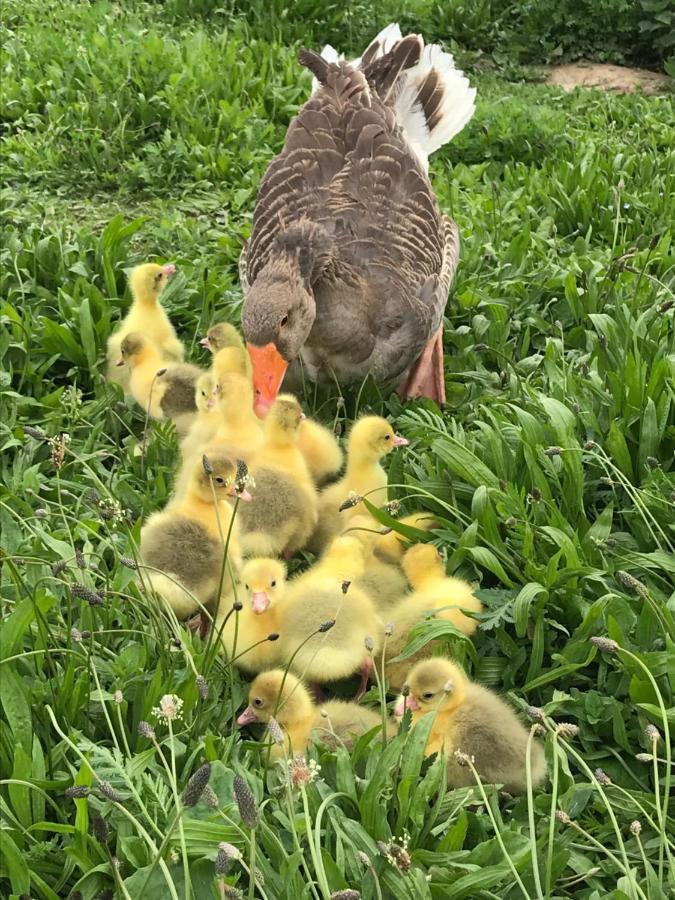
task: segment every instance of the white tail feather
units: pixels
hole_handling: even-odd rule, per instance
[[[428,157],[458,134],[474,114],[476,89],[470,87],[469,81],[460,70],[456,69],[452,55],[446,52],[438,45],[426,45],[419,63],[403,73],[404,82],[395,104],[397,118],[415,152],[426,166]],[[419,90],[426,78],[433,69],[440,78],[444,90],[438,122],[430,129],[420,102],[417,98]]]
[[[396,117],[412,149],[426,170],[428,163],[428,157],[458,134],[474,115],[476,89],[471,87],[468,80],[461,71],[456,68],[452,55],[437,45],[432,44],[424,46],[419,63],[401,74],[402,84],[395,103]],[[418,96],[421,87],[432,70],[436,72],[443,89],[442,100],[434,117],[433,128],[429,127],[426,115]],[[373,60],[387,54],[402,37],[398,23],[391,23],[378,34],[369,47],[377,42],[378,47]],[[328,44],[322,51],[322,57],[330,62],[337,62],[345,58]],[[350,62],[354,66],[361,66],[361,57]],[[313,78],[312,93],[319,88],[318,82]]]

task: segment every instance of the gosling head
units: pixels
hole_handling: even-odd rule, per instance
[[[204,347],[214,353],[229,347],[233,348],[244,349],[243,341],[239,333],[235,327],[229,323],[225,322],[213,324],[207,333],[206,337],[202,338],[200,342],[201,346]]]
[[[195,400],[198,411],[204,412],[212,410],[216,404],[217,398],[214,380],[208,372],[198,377],[195,388]]]
[[[266,423],[267,430],[273,430],[291,438],[295,437],[302,421],[304,420],[305,416],[298,401],[294,396],[287,394],[280,394],[270,408]]]
[[[358,538],[347,534],[335,538],[330,544],[320,562],[324,570],[328,570],[333,575],[343,581],[350,582],[363,574],[366,562],[367,548]]]
[[[465,700],[468,679],[461,669],[447,658],[435,657],[418,662],[410,671],[403,687],[403,694],[394,711],[395,715],[402,716],[406,708],[420,715],[433,711],[442,712],[451,712],[459,708]]]
[[[241,571],[241,580],[244,584],[246,590],[250,595],[251,607],[254,614],[261,615],[274,605],[285,587],[286,575],[286,569],[281,561],[270,558],[260,558],[247,561]]]
[[[215,492],[216,499],[238,498],[244,501],[252,500],[250,493],[244,487],[240,485],[238,477],[240,469],[239,462],[217,452],[207,457],[203,457],[195,466],[193,473],[192,488],[199,498],[208,503],[213,502]]]
[[[128,365],[134,367],[145,350],[149,347],[149,343],[143,335],[138,332],[131,332],[125,336],[120,346],[120,358],[116,364],[117,366]]]
[[[391,425],[386,419],[376,416],[366,416],[357,421],[353,427],[349,439],[348,453],[362,456],[366,459],[378,460],[388,454],[395,448],[406,446],[409,442],[403,437],[396,435]]]
[[[435,546],[429,543],[421,543],[410,547],[403,556],[402,566],[407,579],[414,589],[420,584],[431,577],[443,577],[445,573],[445,564],[443,558]]]
[[[249,693],[249,705],[236,721],[241,726],[256,722],[267,723],[273,717],[283,726],[288,727],[313,713],[313,706],[306,688],[292,673],[279,669],[260,673],[252,682]]]
[[[249,379],[242,375],[228,372],[217,378],[216,391],[223,411],[228,419],[248,412],[252,405],[252,389]]]
[[[161,292],[177,270],[175,265],[171,263],[162,266],[152,263],[146,263],[133,268],[129,278],[130,288],[134,297],[141,302],[156,303]]]

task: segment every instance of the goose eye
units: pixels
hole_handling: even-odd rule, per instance
[[[215,476],[214,481],[219,485],[224,485],[225,483],[225,479],[221,476]]]
[[[280,326],[283,327],[288,324],[288,315],[284,315],[280,321]]]
[[[433,698],[434,694],[433,692],[424,692],[422,696],[424,700],[429,700]]]
[[[276,580],[272,580],[271,583],[271,587],[275,587],[276,585]]]
[[[390,441],[391,439],[391,435],[389,434],[384,435],[384,441]]]
[[[245,590],[249,591],[250,589],[248,584],[245,584]]]
[[[264,702],[263,698],[259,697],[255,697],[253,702],[255,707],[260,708],[264,707]]]

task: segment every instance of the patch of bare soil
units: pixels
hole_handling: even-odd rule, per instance
[[[593,88],[604,91],[629,92],[639,89],[646,94],[653,95],[667,93],[672,82],[668,75],[645,70],[608,64],[590,63],[582,62],[551,67],[547,83],[558,85],[569,92],[577,87]]]

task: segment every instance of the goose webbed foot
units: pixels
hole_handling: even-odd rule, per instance
[[[442,325],[429,341],[407,376],[398,389],[399,396],[404,400],[413,399],[419,397],[427,397],[435,401],[441,407],[446,401],[443,355],[443,330]]]
[[[317,704],[321,704],[326,702],[327,696],[323,690],[321,684],[317,682],[312,682],[309,686],[309,692],[313,700]]]
[[[358,691],[354,699],[357,703],[364,695],[368,688],[370,676],[373,669],[373,662],[372,657],[368,656],[364,661],[360,669],[361,679]]]
[[[209,627],[209,618],[201,612],[187,619],[186,626],[191,633],[198,633],[203,640],[207,636]]]

